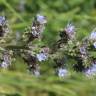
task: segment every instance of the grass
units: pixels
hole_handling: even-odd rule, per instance
[[[14,96],[16,95],[14,94],[19,94],[15,96],[95,96],[94,94],[96,94],[96,82],[95,84],[96,80],[94,79],[90,79],[86,78],[81,74],[77,73],[80,75],[78,76],[75,74],[73,74],[69,77],[63,78],[65,79],[61,78],[63,79],[56,77],[52,76],[46,77],[48,76],[44,77],[42,76],[37,78],[31,75],[24,73],[18,72],[14,72],[2,70],[2,72],[0,72],[0,94],[8,94],[3,96]]]

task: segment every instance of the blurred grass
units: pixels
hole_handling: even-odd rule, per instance
[[[71,76],[64,79],[61,79],[53,76],[47,77],[48,76],[44,77],[43,76],[38,78],[37,78],[33,76],[29,75],[25,73],[15,72],[11,72],[3,70],[2,71],[1,73],[0,71],[0,94],[4,94],[6,94],[2,96],[94,96],[95,96],[96,92],[95,88],[96,86],[95,80],[94,79],[92,80],[84,78],[85,77],[81,74],[79,74],[79,78],[76,74],[71,75]],[[3,95],[0,95],[1,96]]]

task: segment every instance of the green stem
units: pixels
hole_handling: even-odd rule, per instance
[[[10,50],[15,49],[23,49],[27,50],[30,49],[26,46],[21,45],[23,46],[21,46],[13,45],[9,45],[4,47],[7,49],[12,49]]]

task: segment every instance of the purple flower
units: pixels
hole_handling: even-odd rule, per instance
[[[71,24],[67,24],[67,27],[65,29],[66,32],[70,34],[75,32],[75,26]]]
[[[82,54],[86,54],[86,47],[85,46],[81,46],[80,49],[80,53]]]
[[[40,53],[36,55],[38,56],[36,56],[38,60],[39,61],[46,61],[44,60],[48,59],[49,48],[47,47],[43,47]]]
[[[0,26],[2,26],[5,21],[5,17],[1,16],[0,17]]]
[[[46,54],[47,53],[40,52],[42,53],[37,54],[37,56],[36,56],[38,60],[38,61],[42,62],[40,61],[44,61],[48,58]]]
[[[68,35],[70,39],[73,39],[75,35],[75,26],[71,24],[67,24],[66,28],[65,29],[65,30]]]
[[[96,77],[96,64],[92,64],[92,67],[88,69],[85,73],[86,76],[90,77],[95,75]]]
[[[47,23],[46,17],[38,14],[37,16],[37,20],[40,24],[44,24]]]
[[[5,69],[7,69],[9,65],[4,61],[1,63],[1,67]]]
[[[3,54],[3,60],[1,64],[1,67],[5,69],[7,69],[11,64],[11,57],[7,51],[6,50]]]
[[[10,32],[9,27],[7,23],[7,20],[4,18],[6,17],[0,16],[0,37],[2,37],[6,35],[6,33]]]
[[[68,73],[67,69],[61,68],[59,68],[58,71],[58,75],[59,77],[63,77],[68,75]]]

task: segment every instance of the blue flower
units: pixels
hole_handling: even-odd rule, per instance
[[[44,24],[47,23],[46,17],[38,14],[37,16],[37,20],[40,24]]]
[[[36,56],[39,62],[40,60],[40,62],[43,61],[44,61],[48,58],[46,54],[42,52],[36,55]]]
[[[65,30],[68,35],[70,39],[73,39],[75,35],[75,26],[71,24],[68,23],[65,29]]]
[[[68,75],[68,73],[67,69],[61,68],[59,68],[58,71],[58,75],[59,77],[63,77]]]
[[[66,32],[71,33],[75,32],[75,26],[71,24],[67,24],[66,28],[65,29]]]
[[[0,26],[2,26],[5,21],[5,17],[1,16],[0,17]]]
[[[4,60],[1,64],[1,67],[5,69],[7,69],[9,65],[10,64],[7,64]]]
[[[81,46],[80,49],[80,53],[82,54],[86,54],[86,47],[85,46]]]

